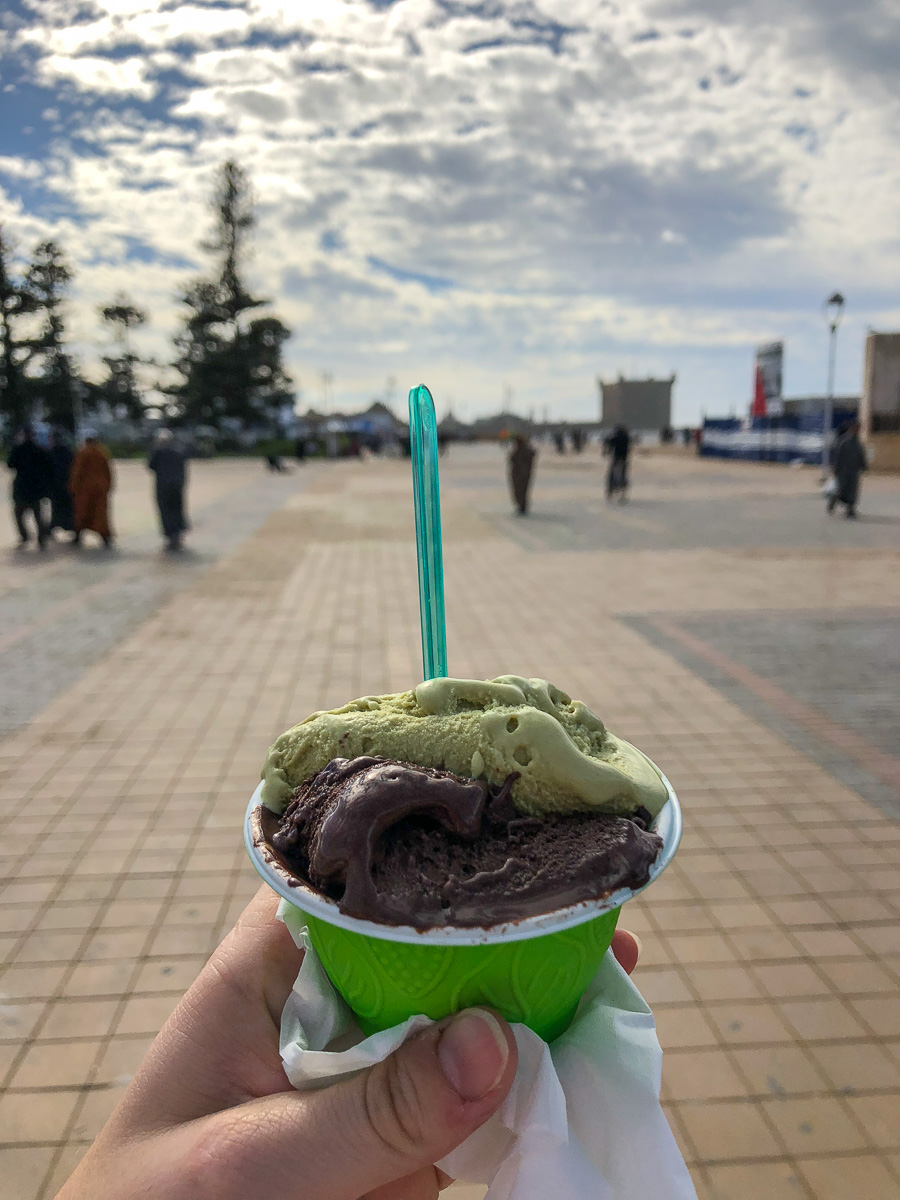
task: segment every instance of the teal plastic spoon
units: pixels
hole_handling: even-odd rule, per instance
[[[447,676],[446,628],[445,620],[437,432],[434,402],[428,387],[421,385],[409,391],[409,413],[418,567],[420,614],[424,679]]]

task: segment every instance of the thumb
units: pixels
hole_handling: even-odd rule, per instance
[[[430,1166],[461,1143],[496,1111],[510,1088],[516,1069],[516,1043],[508,1025],[486,1009],[470,1009],[431,1027],[406,1042],[381,1063],[340,1084],[313,1093],[284,1093],[244,1106],[243,1136],[227,1139],[241,1162],[230,1164],[236,1175],[246,1174],[247,1191],[239,1194],[276,1195],[290,1200],[351,1200]],[[253,1109],[253,1134],[247,1137],[247,1109]]]

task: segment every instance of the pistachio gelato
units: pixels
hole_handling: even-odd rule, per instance
[[[551,813],[595,812],[627,816],[642,808],[655,818],[667,800],[667,789],[656,766],[633,745],[614,736],[587,707],[544,680],[505,675],[489,681],[444,678],[426,681],[413,690],[389,695],[363,697],[334,710],[314,713],[279,737],[270,749],[263,771],[262,803],[275,813],[282,813],[299,787],[336,759],[351,759],[372,754],[427,768],[437,768],[499,788],[512,776],[511,799],[520,812],[541,816]]]

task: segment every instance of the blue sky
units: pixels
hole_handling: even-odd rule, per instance
[[[784,337],[786,393],[819,392],[825,377],[824,297],[838,287],[849,300],[839,351],[838,390],[859,391],[865,329],[900,329],[900,97],[895,85],[900,13],[894,0],[862,0],[852,9],[837,0],[394,0],[8,0],[0,17],[0,218],[24,253],[48,235],[63,243],[76,270],[69,320],[78,355],[90,374],[104,349],[96,308],[123,288],[152,313],[141,349],[163,362],[178,319],[177,293],[202,266],[207,197],[218,163],[235,156],[253,177],[259,220],[249,274],[295,332],[286,354],[305,403],[321,404],[324,374],[333,404],[358,408],[386,391],[428,381],[442,409],[473,418],[510,397],[515,410],[584,418],[596,414],[596,376],[676,374],[676,419],[744,410],[750,398],[754,344]]]

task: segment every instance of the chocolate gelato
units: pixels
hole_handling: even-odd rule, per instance
[[[443,770],[365,754],[351,759],[335,758],[294,789],[293,796],[280,816],[264,805],[257,810],[258,840],[289,874],[335,901],[342,913],[359,918],[426,929],[438,926],[487,926],[555,910],[580,901],[601,898],[624,886],[635,888],[645,884],[663,842],[647,829],[652,814],[640,805],[627,814],[582,811],[528,813],[513,802],[513,790],[519,774],[512,772],[498,785]]]

